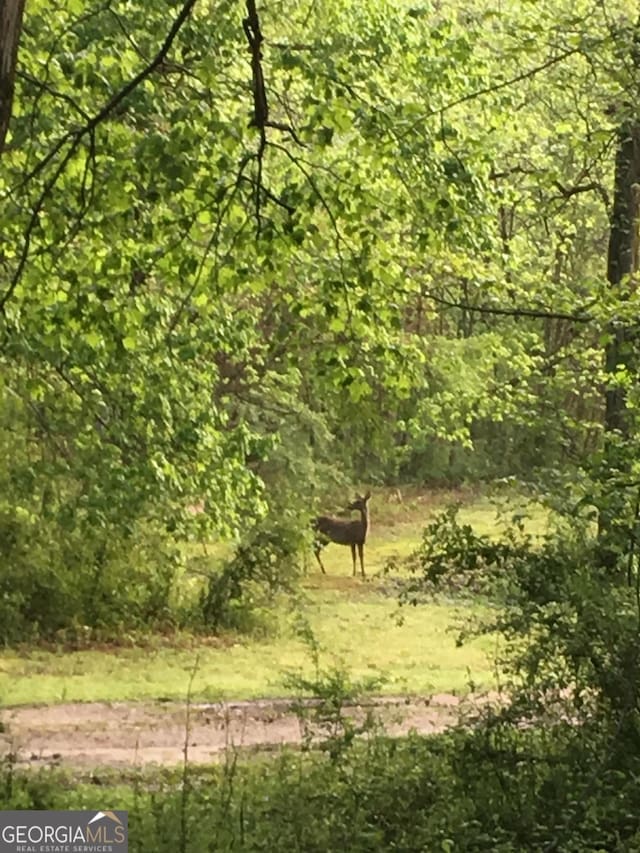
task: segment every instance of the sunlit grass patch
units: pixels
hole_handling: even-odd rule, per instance
[[[352,597],[342,589],[320,589],[309,591],[307,603],[297,612],[283,612],[281,635],[267,640],[228,637],[225,645],[214,646],[193,640],[190,645],[61,652],[34,650],[27,653],[5,652],[0,655],[0,702],[4,704],[47,703],[70,701],[169,699],[183,699],[196,656],[199,662],[193,685],[193,697],[209,700],[287,695],[283,684],[285,672],[296,671],[312,674],[310,651],[295,631],[299,619],[307,620],[321,647],[321,666],[345,666],[355,679],[374,674],[384,679],[383,693],[430,693],[468,690],[470,681],[486,687],[493,681],[488,656],[493,644],[487,637],[457,648],[455,631],[470,605],[434,603],[403,610],[404,622],[398,625],[396,601],[373,590]]]

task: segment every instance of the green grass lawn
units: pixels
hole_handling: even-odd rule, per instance
[[[420,542],[423,526],[444,500],[424,500],[419,494],[392,504],[379,493],[372,502],[372,528],[365,554],[369,581],[352,580],[350,549],[330,544],[322,556],[329,574],[322,576],[311,558],[300,604],[283,603],[277,617],[278,634],[266,639],[232,636],[208,641],[191,638],[152,638],[140,648],[115,647],[80,651],[8,650],[0,653],[0,704],[51,703],[70,701],[176,699],[184,698],[196,656],[199,662],[193,684],[193,697],[205,700],[254,698],[286,695],[284,676],[290,671],[312,674],[311,655],[295,627],[303,620],[312,630],[321,647],[321,667],[343,666],[354,679],[377,675],[385,681],[381,693],[413,693],[463,692],[471,688],[489,688],[493,683],[491,655],[495,648],[496,638],[484,637],[457,647],[456,636],[466,617],[482,610],[483,605],[466,602],[435,602],[402,609],[403,623],[398,622],[398,604],[387,592],[382,570],[389,557],[405,557]],[[496,531],[495,509],[486,499],[474,498],[463,510],[460,517],[482,533]],[[530,525],[532,532],[542,532],[547,516],[538,511]]]
[[[207,700],[252,698],[287,695],[283,684],[285,672],[312,673],[311,656],[305,643],[295,634],[296,613],[283,613],[281,635],[267,640],[226,638],[217,645],[194,641],[178,645],[53,653],[48,651],[5,652],[0,655],[0,703],[5,705],[100,700],[184,699],[196,655],[199,663],[193,684],[193,697]],[[495,644],[487,637],[456,648],[456,629],[470,606],[446,603],[403,609],[404,622],[398,625],[396,604],[392,599],[373,590],[335,589],[326,584],[333,578],[317,578],[319,589],[310,590],[300,615],[309,623],[321,647],[321,667],[344,666],[354,680],[373,675],[386,679],[380,693],[427,693],[469,690],[470,679],[478,686],[489,686],[493,681],[487,655]]]

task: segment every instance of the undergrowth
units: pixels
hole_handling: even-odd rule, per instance
[[[231,754],[223,766],[190,771],[188,795],[184,803],[179,772],[142,777],[125,786],[104,783],[97,771],[91,784],[77,784],[58,771],[28,775],[6,766],[0,780],[0,808],[128,808],[131,853],[258,851],[321,853],[328,851],[485,851],[493,853],[552,850],[576,853],[603,851],[637,851],[640,847],[640,816],[637,810],[639,760],[636,756],[625,774],[607,766],[610,732],[597,724],[579,731],[561,722],[550,730],[533,729],[521,731],[491,725],[429,738],[415,735],[396,740],[377,734],[332,753],[283,751],[275,757],[248,761]]]

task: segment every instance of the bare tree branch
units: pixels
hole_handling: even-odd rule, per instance
[[[170,341],[171,336],[177,325],[200,281],[209,255],[213,247],[217,245],[224,218],[244,178],[244,171],[250,162],[254,159],[255,155],[251,154],[245,154],[240,163],[234,184],[229,188],[227,198],[219,210],[217,221],[214,229],[201,255],[198,267],[192,282],[179,304],[170,321],[166,334],[166,340]]]
[[[253,115],[250,125],[257,128],[259,132],[259,142],[256,156],[257,174],[255,185],[255,214],[258,236],[262,226],[261,214],[262,196],[270,199],[293,212],[293,210],[279,200],[273,193],[263,186],[263,170],[264,156],[267,146],[267,127],[289,134],[298,145],[304,146],[292,125],[276,121],[270,120],[265,80],[262,65],[262,46],[265,40],[261,30],[260,20],[257,12],[255,0],[246,0],[247,14],[242,23],[251,57],[253,103]]]
[[[508,79],[500,81],[466,94],[437,108],[429,110],[412,123],[398,138],[402,138],[413,132],[416,128],[426,120],[440,114],[448,111],[466,102],[474,100],[484,95],[491,94],[533,77],[574,55],[584,53],[584,49],[580,46],[566,50],[538,65],[524,71]]]
[[[560,181],[557,180],[552,183],[558,189],[561,198],[568,199],[578,194],[595,192],[599,195],[603,202],[607,211],[610,209],[611,204],[608,192],[600,182],[596,181],[592,181],[588,183],[575,185],[568,187],[564,186]]]
[[[429,291],[423,291],[421,295],[434,302],[449,307],[488,315],[516,317],[525,317],[541,319],[557,319],[585,323],[593,321],[593,317],[586,313],[573,314],[562,312],[556,312],[544,309],[504,308],[475,305],[446,299],[436,295]]]

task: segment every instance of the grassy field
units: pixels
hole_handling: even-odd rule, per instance
[[[295,635],[295,614],[284,614],[285,623],[279,636],[268,640],[225,638],[216,645],[199,642],[131,648],[54,653],[49,651],[5,652],[0,657],[0,703],[5,705],[73,701],[184,698],[196,655],[199,664],[193,683],[193,697],[209,700],[287,695],[283,683],[286,672],[313,673],[308,647]],[[494,646],[489,638],[457,648],[455,626],[461,623],[466,607],[453,604],[432,604],[406,610],[403,624],[396,623],[397,607],[393,600],[374,591],[350,595],[343,589],[321,588],[310,594],[301,615],[308,622],[321,646],[321,667],[344,666],[354,679],[377,675],[385,680],[380,693],[466,691],[470,680],[486,687],[492,682],[486,653]]]
[[[348,549],[333,545],[327,547],[324,559],[329,573],[323,577],[311,563],[298,604],[284,603],[278,614],[278,634],[266,639],[228,636],[206,640],[189,637],[151,638],[140,647],[95,648],[75,652],[34,649],[6,650],[0,654],[0,705],[101,700],[183,699],[197,658],[198,664],[193,683],[193,698],[205,700],[256,698],[286,695],[285,674],[292,672],[308,675],[313,671],[309,646],[300,638],[300,624],[309,626],[319,644],[321,668],[343,667],[354,680],[372,676],[382,679],[381,694],[458,692],[493,686],[491,655],[497,641],[488,636],[457,647],[456,641],[460,626],[471,613],[477,614],[483,606],[469,602],[440,601],[403,609],[401,624],[397,604],[381,571],[389,558],[406,556],[419,543],[425,522],[451,495],[432,496],[387,494],[374,496],[372,528],[366,551],[368,582],[351,578],[351,559]],[[479,532],[496,531],[495,508],[485,498],[468,498],[461,516]],[[543,513],[538,511],[531,523],[532,532],[541,532],[547,522]]]

